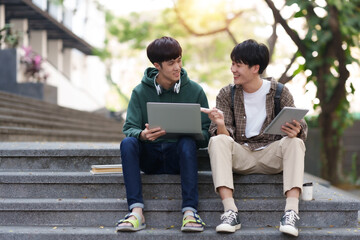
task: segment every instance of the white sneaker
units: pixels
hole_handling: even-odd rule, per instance
[[[298,233],[298,229],[296,226],[296,222],[300,219],[297,213],[293,210],[290,210],[286,211],[282,218],[280,222],[280,229],[279,227],[280,232],[281,232],[294,236],[298,236],[299,232]]]
[[[216,227],[216,232],[232,232],[232,233],[241,228],[241,224],[240,219],[238,213],[233,211],[234,210],[228,210],[228,211],[221,215],[221,219],[222,223]]]

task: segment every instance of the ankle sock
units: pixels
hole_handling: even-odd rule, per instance
[[[294,210],[298,215],[299,199],[294,197],[293,197],[290,197],[286,198],[286,200],[285,211],[290,210]]]
[[[234,198],[227,198],[223,200],[222,201],[224,208],[224,210],[225,212],[229,210],[234,210],[232,211],[238,212],[238,208],[236,207]]]

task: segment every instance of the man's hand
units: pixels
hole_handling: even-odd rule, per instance
[[[227,129],[226,128],[224,119],[224,115],[222,111],[214,107],[213,109],[201,108],[201,112],[208,114],[209,117],[211,121],[215,123],[217,125],[217,129],[216,133],[217,135],[221,134],[230,135]]]
[[[155,140],[161,136],[162,136],[166,134],[165,130],[161,129],[160,127],[149,129],[149,124],[147,123],[145,124],[145,128],[140,134],[140,140],[146,141],[144,140],[153,141]]]
[[[201,112],[208,114],[209,119],[219,126],[224,125],[225,125],[224,120],[224,116],[222,111],[214,107],[213,109],[203,108],[201,108]]]
[[[287,122],[286,124],[282,126],[282,131],[287,134],[287,136],[291,138],[295,137],[299,134],[301,130],[301,126],[299,122],[295,120],[294,119],[292,123]]]

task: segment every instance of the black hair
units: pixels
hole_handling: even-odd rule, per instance
[[[230,56],[232,61],[238,63],[242,63],[248,65],[251,67],[255,65],[259,65],[259,74],[262,74],[263,72],[266,68],[269,62],[269,51],[266,45],[257,43],[255,40],[251,39],[244,41],[243,42],[236,45],[233,49]]]
[[[162,62],[172,60],[177,58],[182,55],[182,49],[178,41],[173,38],[164,36],[158,39],[156,39],[148,45],[147,50],[147,55],[152,64],[157,63],[161,64]]]

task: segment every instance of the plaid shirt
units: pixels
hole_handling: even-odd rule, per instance
[[[274,108],[274,97],[275,95],[277,82],[273,79],[271,79],[271,85],[269,93],[266,96],[266,117],[259,134],[248,139],[245,134],[246,124],[246,115],[244,105],[244,97],[242,85],[235,85],[234,101],[234,113],[231,107],[231,89],[234,85],[230,84],[222,88],[216,98],[216,108],[221,110],[224,114],[225,125],[232,138],[239,144],[247,144],[250,149],[253,150],[269,145],[269,144],[282,138],[281,135],[264,134],[263,131],[275,117]],[[288,88],[284,86],[281,96],[280,105],[281,110],[284,106],[295,107],[293,98]],[[307,136],[307,125],[304,119],[300,121],[302,129],[298,135],[298,137],[305,141]],[[209,133],[213,136],[217,134],[217,125],[212,122],[209,129]]]

